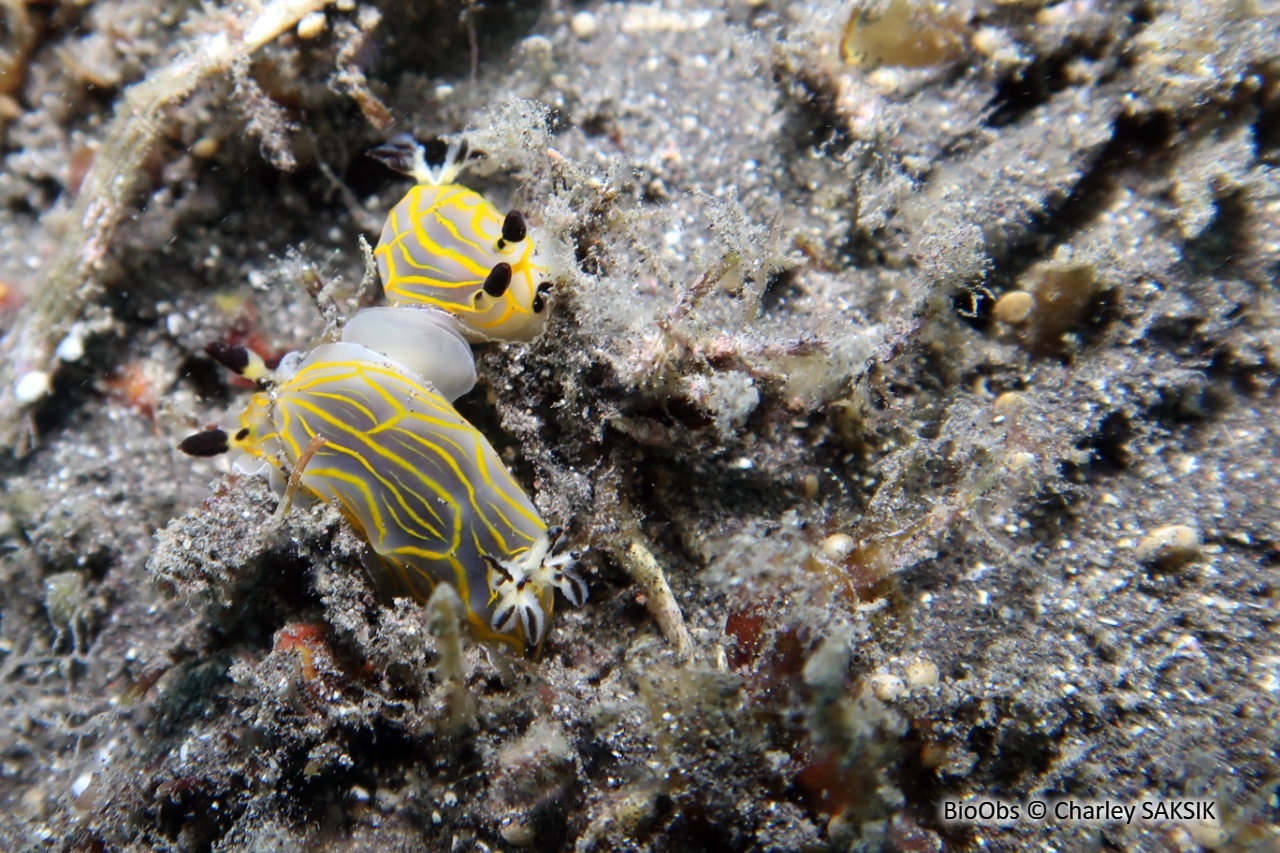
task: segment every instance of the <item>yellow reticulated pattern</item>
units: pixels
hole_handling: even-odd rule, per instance
[[[551,272],[537,235],[531,234],[517,242],[503,240],[504,215],[480,194],[457,184],[436,185],[425,183],[414,186],[389,214],[374,254],[388,300],[394,304],[432,306],[458,317],[469,337],[479,340],[530,340],[540,334],[545,324],[545,293]],[[510,265],[510,283],[498,297],[485,291],[485,282],[498,264]]]
[[[542,333],[551,285],[548,250],[517,210],[503,215],[479,194],[452,182],[462,165],[455,146],[437,170],[426,166],[422,147],[409,137],[399,137],[376,150],[379,159],[418,182],[389,214],[375,255],[391,307],[366,308],[349,318],[340,340],[286,356],[276,371],[246,348],[217,342],[205,347],[209,356],[264,388],[249,401],[234,435],[214,428],[186,438],[180,448],[195,456],[213,456],[233,450],[256,461],[242,470],[264,471],[288,504],[295,494],[335,504],[370,545],[366,565],[382,596],[408,596],[426,602],[439,582],[453,585],[466,607],[473,634],[520,648],[541,646],[550,622],[557,589],[574,605],[586,600],[587,589],[560,529],[548,526],[482,434],[456,411],[451,402],[474,387],[475,365],[468,340],[528,340]]]
[[[574,574],[571,556],[550,556],[547,526],[486,439],[431,384],[361,345],[344,342],[317,346],[274,391],[255,394],[230,445],[275,466],[283,477],[303,460],[300,489],[312,498],[335,503],[371,546],[370,572],[383,596],[408,596],[424,602],[440,580],[453,584],[466,606],[472,630],[478,637],[522,647],[540,642],[553,607],[554,590],[559,587],[576,603],[586,591]],[[315,450],[316,435],[324,440]]]
[[[318,346],[272,394],[257,393],[232,444],[281,468],[283,475],[295,465],[316,435],[325,441],[303,467],[300,488],[314,499],[337,503],[348,520],[368,541],[374,555],[370,568],[380,592],[387,596],[409,596],[424,602],[440,580],[453,584],[468,609],[468,619],[477,636],[521,646],[539,641],[541,636],[525,637],[523,627],[506,633],[493,629],[495,598],[485,557],[514,564],[548,533],[545,523],[484,436],[429,384],[415,375],[378,360],[376,354],[357,344],[339,343]],[[537,590],[538,603],[545,615],[551,613],[553,589]]]

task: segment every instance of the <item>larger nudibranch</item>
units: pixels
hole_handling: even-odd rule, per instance
[[[224,365],[269,387],[254,395],[233,435],[216,429],[188,437],[181,449],[193,455],[214,455],[234,449],[263,462],[278,484],[292,474],[301,492],[315,499],[334,502],[370,544],[368,567],[381,593],[427,600],[438,581],[455,585],[476,636],[523,648],[542,644],[558,588],[575,606],[585,600],[588,589],[578,573],[577,555],[567,551],[559,529],[549,528],[484,436],[458,413],[451,402],[475,384],[474,364],[469,347],[450,318],[429,309],[372,308],[358,313],[345,325],[340,342],[320,344],[304,356],[287,357],[279,371],[271,371],[247,349],[216,344],[207,350]]]
[[[554,275],[548,238],[535,232],[521,212],[515,209],[504,215],[481,195],[454,182],[465,163],[459,160],[457,146],[450,146],[444,165],[434,169],[427,165],[422,146],[406,134],[368,152],[383,163],[414,178],[418,182],[390,211],[374,254],[386,295],[390,303],[432,306],[457,317],[471,340],[531,340],[542,332]]]

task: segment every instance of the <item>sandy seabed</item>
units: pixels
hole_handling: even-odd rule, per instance
[[[795,2],[316,2],[264,36],[253,8],[126,1],[0,4],[0,311],[5,325],[0,539],[0,848],[18,851],[528,850],[1278,850],[1280,440],[1276,403],[1280,340],[1280,6],[1272,2]],[[562,262],[546,333],[532,343],[477,346],[481,384],[458,407],[491,441],[544,515],[585,551],[590,601],[558,612],[540,657],[487,650],[417,602],[380,600],[362,567],[365,544],[333,507],[297,505],[281,522],[265,482],[177,452],[177,441],[211,423],[232,424],[250,392],[202,354],[209,340],[242,342],[268,357],[308,346],[369,297],[360,235],[373,242],[408,182],[364,154],[397,132],[430,142],[461,134],[480,155],[462,179],[500,206],[525,210]],[[1015,819],[942,820],[955,801],[1018,807]],[[1033,818],[1031,802],[1119,806],[1100,815]],[[1176,801],[1200,804],[1125,820],[1123,808]],[[206,59],[257,34],[261,47]],[[264,9],[298,13],[306,0],[278,0]]]

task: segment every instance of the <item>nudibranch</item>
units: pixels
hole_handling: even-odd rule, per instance
[[[375,158],[418,182],[390,211],[374,254],[386,296],[393,305],[417,305],[434,307],[457,317],[470,340],[532,340],[544,329],[554,274],[549,238],[533,229],[524,214],[514,209],[504,215],[482,195],[454,182],[464,166],[455,144],[450,146],[444,163],[435,169],[427,165],[422,145],[404,134],[368,152]]]
[[[541,646],[550,621],[557,589],[576,607],[588,597],[576,553],[569,551],[559,528],[550,529],[485,437],[456,411],[451,402],[474,386],[475,372],[470,348],[451,318],[434,310],[384,307],[359,311],[346,325],[338,342],[319,344],[305,354],[290,354],[274,372],[248,349],[212,343],[206,351],[225,366],[264,385],[251,399],[234,433],[213,429],[188,437],[180,448],[191,455],[210,456],[234,450],[263,469],[278,487],[291,477],[300,494],[335,504],[369,543],[368,569],[381,593],[426,601],[438,582],[452,583],[466,607],[472,630],[480,639],[500,641],[520,649]]]

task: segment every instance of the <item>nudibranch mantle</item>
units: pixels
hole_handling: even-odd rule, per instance
[[[444,164],[436,169],[427,166],[422,147],[409,136],[401,136],[369,153],[390,167],[412,176],[418,183],[390,210],[374,254],[387,299],[394,305],[424,305],[455,315],[469,340],[532,340],[543,331],[555,270],[549,236],[537,232],[520,211],[513,210],[504,215],[482,195],[453,181],[465,165],[459,158],[457,146],[451,146]]]
[[[234,449],[261,464],[279,485],[301,460],[300,491],[313,499],[335,503],[371,546],[367,565],[381,595],[407,595],[424,602],[441,580],[453,584],[466,606],[468,619],[476,636],[521,647],[541,645],[553,610],[555,589],[577,606],[588,596],[575,553],[567,551],[559,529],[550,529],[485,437],[458,413],[451,401],[474,386],[475,372],[469,348],[448,317],[426,309],[384,308],[361,311],[345,326],[341,341],[318,345],[276,374],[237,349],[210,347],[210,354],[248,376],[265,380],[270,389],[254,394],[234,435],[214,430],[188,438],[182,449],[201,456]]]

